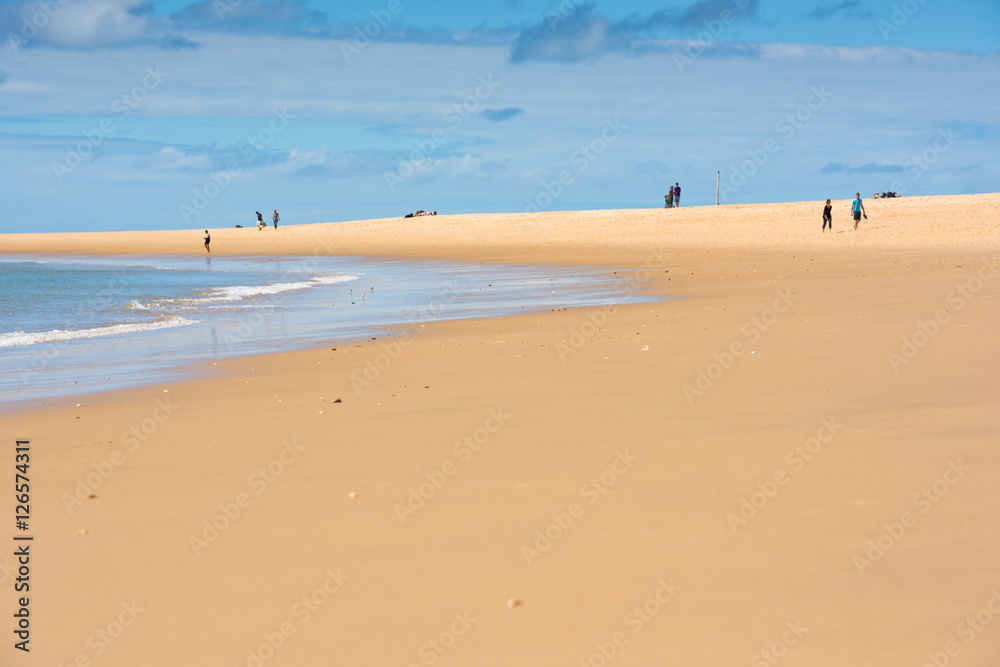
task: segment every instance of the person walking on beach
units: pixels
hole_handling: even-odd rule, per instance
[[[674,187],[670,185],[668,194],[666,197],[666,204],[665,208],[672,208],[674,200]]]
[[[673,190],[674,198],[674,202],[673,207],[678,208],[681,194],[681,189],[679,183],[675,183]]]
[[[211,252],[210,247],[210,242],[211,240],[210,235],[208,230],[207,229],[205,230],[204,245],[206,250],[209,254]]]
[[[263,221],[262,214],[258,211],[256,211],[257,223],[257,225],[258,231],[262,230],[265,226]]]
[[[822,230],[824,234],[828,224],[832,233],[832,206],[831,201],[832,200],[828,199],[824,208],[823,215],[823,226]]]
[[[280,220],[280,216],[276,210],[274,210],[272,216],[273,225],[275,230],[278,228],[278,224]]]
[[[865,219],[867,219],[867,215],[863,205],[860,193],[856,193],[856,198],[853,203],[854,229],[858,230],[858,226],[863,214]]]

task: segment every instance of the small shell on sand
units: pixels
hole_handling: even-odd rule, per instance
[[[87,535],[87,531],[82,529],[75,531],[74,534],[76,536],[83,536]]]
[[[516,598],[512,598],[507,601],[506,606],[509,608],[517,607],[522,605],[522,601]]]
[[[358,495],[357,493],[352,491],[347,494],[349,499],[355,499],[359,496]]]
[[[323,415],[321,414],[325,414],[325,411],[321,410],[317,412],[319,413],[317,414]]]

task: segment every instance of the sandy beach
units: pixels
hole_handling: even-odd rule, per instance
[[[1000,652],[1000,381],[996,333],[1000,327],[1000,194],[864,200],[869,218],[854,232],[847,200],[834,203],[834,234],[820,233],[822,202],[639,210],[448,216],[283,226],[279,230],[211,229],[213,254],[336,254],[607,267],[631,292],[662,296],[662,301],[420,325],[393,338],[221,361],[193,380],[67,399],[0,417],[9,453],[16,439],[30,439],[32,455],[32,652],[4,650],[4,665],[295,665],[812,665],[995,665]],[[203,253],[201,229],[187,231],[0,235],[0,253]],[[16,560],[11,546],[0,559],[0,610],[11,642]],[[0,494],[3,517],[15,515],[12,488]]]

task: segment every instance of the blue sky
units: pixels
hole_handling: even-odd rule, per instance
[[[473,3],[388,0],[342,3],[283,0],[225,0],[146,2],[139,0],[0,0],[0,178],[3,203],[0,232],[224,227],[253,224],[254,212],[278,209],[287,224],[397,216],[419,208],[447,213],[658,207],[669,183],[681,182],[684,205],[715,203],[716,171],[721,172],[724,204],[838,198],[892,189],[911,195],[1000,191],[1000,4],[994,1],[728,0],[602,2],[513,0]]]

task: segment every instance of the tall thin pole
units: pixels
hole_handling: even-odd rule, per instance
[[[717,171],[717,205],[719,205],[720,181],[721,183],[721,171]]]

